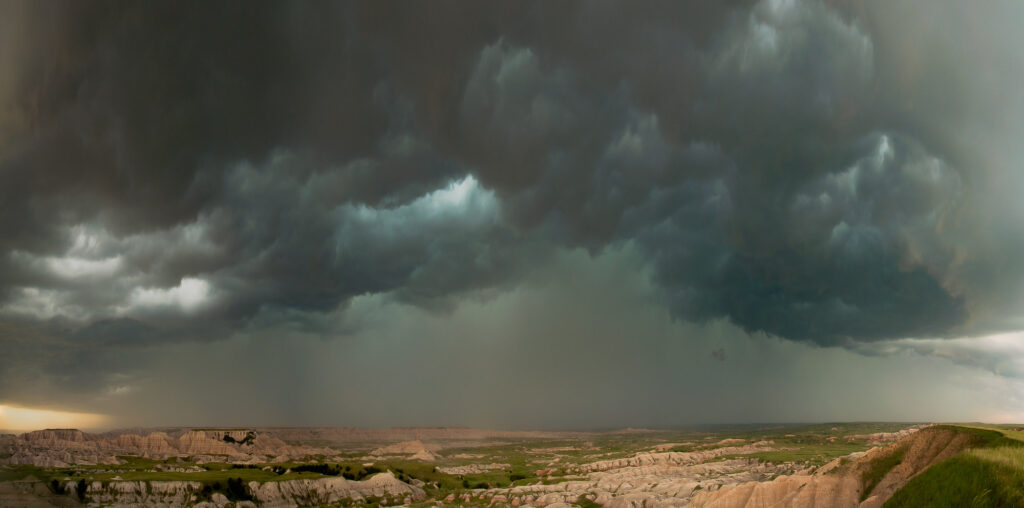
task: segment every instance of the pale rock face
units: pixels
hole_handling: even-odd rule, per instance
[[[334,453],[328,449],[289,445],[275,437],[248,430],[190,430],[175,438],[164,432],[154,432],[144,436],[129,433],[112,436],[86,434],[74,429],[52,429],[26,433],[19,436],[2,438],[0,447],[12,456],[3,461],[10,464],[25,464],[46,467],[65,467],[69,465],[120,464],[119,455],[133,455],[160,460],[177,456],[193,456],[195,462],[224,461],[224,455],[232,462],[251,463],[264,461],[267,455],[292,458],[302,458],[319,454],[328,455]]]
[[[433,462],[437,460],[437,458],[434,454],[426,450],[422,450],[408,457],[410,461],[411,460],[415,460],[427,462]]]
[[[335,504],[345,500],[363,500],[368,496],[409,497],[414,500],[421,500],[426,497],[423,490],[400,481],[390,472],[376,474],[364,481],[351,481],[341,477],[303,480],[292,480],[262,483],[250,482],[249,487],[260,506],[275,507],[286,507],[329,504]]]
[[[335,504],[349,500],[362,500],[369,496],[382,497],[411,502],[426,498],[423,489],[401,482],[390,472],[377,474],[363,481],[351,481],[340,477],[266,482],[250,482],[248,487],[257,503],[244,501],[236,503],[235,507],[291,507],[330,504]],[[171,507],[194,506],[205,508],[223,508],[232,504],[222,493],[214,493],[209,501],[195,503],[195,498],[202,489],[202,483],[190,481],[115,481],[103,482],[95,481],[87,486],[86,497],[90,505],[129,507]],[[76,482],[69,480],[63,483],[67,492],[75,492]],[[39,481],[31,484],[46,492],[46,488]]]
[[[589,496],[600,505],[625,507],[684,506],[696,492],[719,489],[724,486],[747,482],[758,482],[788,471],[787,466],[759,463],[751,459],[733,459],[707,463],[675,464],[662,461],[645,465],[628,465],[591,472],[579,479],[547,485],[539,484],[518,486],[504,489],[493,489],[486,491],[485,496],[502,496],[509,500],[546,506],[556,503],[574,503],[581,496]]]
[[[599,461],[572,467],[567,469],[567,473],[585,473],[638,466],[663,464],[672,465],[681,465],[701,463],[724,455],[753,453],[770,449],[774,443],[770,441],[760,441],[752,444],[738,447],[726,447],[690,452],[643,452],[627,458]]]
[[[778,506],[796,508],[856,508],[859,504],[859,480],[851,476],[829,475],[818,475],[812,476],[794,475],[792,476],[781,476],[770,482],[750,482],[732,486],[713,492],[701,492],[694,496],[689,506],[696,508],[710,507],[735,508]]]
[[[46,444],[55,443],[60,441],[71,442],[82,442],[86,441],[85,435],[82,431],[75,429],[49,429],[45,430],[35,431],[26,433],[21,436],[26,441],[39,444]]]
[[[923,424],[914,426],[894,432],[886,433],[887,432],[868,434],[864,434],[848,435],[844,437],[849,440],[861,439],[866,440],[874,444],[881,444],[896,441],[905,438],[922,429],[931,426],[928,424]]]
[[[105,485],[101,482],[96,481],[88,485],[86,492],[87,499],[92,503],[103,505],[126,506],[168,507],[184,506],[202,487],[201,482],[181,481],[111,481]],[[74,481],[67,481],[64,486],[68,492],[74,492],[76,485]]]
[[[494,470],[507,470],[511,468],[511,465],[506,463],[493,463],[489,464],[471,464],[463,466],[443,467],[438,468],[439,472],[447,474],[456,475],[479,474]]]
[[[423,442],[419,440],[414,440],[410,441],[405,441],[382,447],[377,448],[370,452],[371,455],[407,454],[414,454],[426,451],[428,451]]]

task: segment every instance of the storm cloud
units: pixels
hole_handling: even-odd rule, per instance
[[[232,340],[269,330],[333,338],[364,334],[366,317],[349,307],[360,298],[376,298],[442,317],[463,306],[519,290],[569,253],[583,252],[593,260],[627,250],[631,262],[597,266],[635,271],[649,282],[648,303],[684,325],[727,323],[750,336],[845,348],[868,355],[973,351],[978,360],[956,362],[985,369],[992,348],[951,347],[974,337],[1024,329],[1020,306],[1024,279],[1019,135],[1024,134],[1024,68],[1015,20],[1024,19],[1020,5],[996,2],[983,5],[767,0],[757,2],[365,3],[197,2],[145,3],[13,2],[0,9],[0,351],[4,353],[1,396],[22,393],[29,377],[94,391],[118,384],[109,374],[132,369],[113,350]],[[713,358],[732,363],[734,349],[711,348]]]

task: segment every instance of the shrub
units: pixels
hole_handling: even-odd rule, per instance
[[[228,489],[226,494],[229,499],[234,500],[244,500],[251,501],[253,498],[249,492],[242,479],[243,478],[229,478],[227,482],[228,486]]]
[[[341,469],[337,466],[333,466],[326,464],[304,464],[292,468],[292,472],[315,472],[323,475],[334,476],[341,474]]]
[[[76,487],[76,492],[78,497],[80,501],[85,501],[85,496],[88,486],[84,478],[80,479]]]

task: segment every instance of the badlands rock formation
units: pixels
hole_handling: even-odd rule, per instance
[[[369,496],[394,499],[405,503],[421,500],[425,497],[424,490],[398,480],[391,472],[377,474],[363,481],[352,481],[340,477],[332,478],[263,482],[249,482],[248,487],[258,506],[277,507],[316,506],[351,501],[363,501]],[[198,502],[203,487],[202,483],[191,481],[96,481],[87,485],[86,497],[90,504],[105,506],[130,506],[139,507],[162,506],[172,507],[189,506],[224,506],[228,500],[222,494],[214,493],[210,502]],[[26,499],[41,498],[48,502],[62,502],[69,506],[75,505],[74,501],[68,496],[54,496],[39,482],[20,482],[22,490],[31,489],[31,496],[21,496]],[[13,491],[19,482],[1,484],[7,490],[0,490],[0,501],[6,491]],[[72,480],[63,485],[67,492],[74,492],[76,485]],[[251,506],[256,504],[241,502],[237,507],[247,504]]]
[[[701,463],[720,456],[736,454],[746,454],[770,450],[774,444],[772,441],[761,441],[748,445],[735,447],[729,446],[706,450],[690,452],[648,452],[638,453],[631,457],[593,462],[567,468],[567,473],[585,473],[630,467],[660,465],[685,465]]]
[[[866,440],[873,444],[881,444],[896,441],[904,438],[922,429],[931,426],[926,424],[912,426],[895,432],[886,432],[867,434],[857,434],[844,436],[848,440]]]
[[[844,457],[849,464],[837,459],[822,467],[799,470],[792,464],[769,464],[750,459],[712,460],[727,455],[749,453],[772,449],[770,441],[737,447],[727,447],[684,453],[639,453],[627,458],[595,462],[569,468],[580,475],[578,479],[549,485],[537,484],[501,489],[483,490],[451,499],[457,502],[479,501],[516,505],[550,506],[554,503],[572,503],[583,497],[607,507],[619,508],[704,507],[744,508],[831,508],[835,507],[878,508],[912,477],[938,462],[954,455],[967,447],[970,439],[968,435],[945,429],[930,429],[920,433],[915,429],[905,433],[890,433],[904,438],[884,448],[876,448]],[[906,449],[902,463],[886,473],[867,499],[860,501],[864,487],[862,475],[873,459],[892,453],[897,449]]]
[[[724,486],[747,482],[757,482],[790,470],[785,466],[761,463],[751,459],[735,459],[708,463],[697,463],[682,465],[663,462],[655,465],[634,465],[589,473],[578,480],[556,483],[549,485],[538,484],[481,491],[477,498],[514,504],[529,504],[544,506],[554,503],[573,503],[583,496],[605,506],[639,507],[662,506],[685,506],[694,494],[703,490],[717,490]]]
[[[316,506],[340,503],[347,500],[354,501],[363,501],[368,496],[396,498],[406,503],[421,500],[426,497],[423,490],[398,480],[391,472],[377,474],[363,481],[351,481],[340,477],[305,480],[293,480],[261,483],[251,482],[249,488],[259,505],[270,507]]]
[[[694,507],[737,508],[772,507],[785,508],[879,508],[900,488],[912,478],[929,467],[966,449],[970,445],[971,435],[948,429],[932,428],[924,430],[906,433],[904,438],[884,448],[876,448],[860,455],[860,459],[844,468],[835,469],[823,467],[813,474],[801,473],[778,477],[769,482],[750,482],[729,486],[716,491],[697,493],[689,505]],[[864,501],[860,501],[863,488],[862,475],[873,459],[892,453],[898,448],[906,449],[902,461],[885,475]]]
[[[428,443],[433,442],[458,443],[473,442],[477,444],[483,440],[559,439],[579,435],[579,433],[530,431],[514,431],[479,429],[460,427],[404,427],[383,429],[342,428],[256,428],[257,433],[272,435],[287,442],[316,442],[349,447],[368,443],[376,446],[380,443],[393,443],[418,440]]]
[[[118,464],[122,462],[116,456],[131,455],[162,460],[171,457],[192,456],[196,462],[206,462],[214,460],[212,456],[222,456],[215,460],[223,461],[225,457],[231,461],[238,462],[265,461],[267,456],[302,457],[320,454],[329,455],[335,452],[326,449],[289,445],[275,437],[248,430],[188,430],[175,437],[163,432],[152,432],[147,435],[125,434],[111,436],[88,434],[72,429],[48,429],[0,439],[0,453],[11,456],[0,463],[17,464],[26,464],[49,467],[64,467],[71,464],[89,465],[98,464]]]
[[[370,452],[370,456],[399,455],[407,455],[410,460],[415,460],[427,462],[432,462],[438,460],[436,456],[419,440],[401,442],[378,448]]]
[[[128,506],[183,506],[194,501],[196,496],[201,490],[203,485],[199,482],[183,481],[113,481],[104,483],[98,481],[88,484],[86,491],[87,498],[90,502],[105,506],[113,505]],[[75,492],[75,482],[69,481],[64,485],[66,492]]]
[[[418,440],[413,440],[411,441],[405,441],[382,447],[377,448],[370,452],[371,455],[407,454],[414,454],[423,451],[427,451],[427,449],[422,441]]]
[[[439,467],[437,471],[447,474],[456,475],[479,474],[494,470],[507,470],[511,468],[511,465],[506,463],[493,463],[489,464],[472,464],[461,466],[443,467]]]
[[[890,445],[849,455],[816,469],[791,463],[764,463],[741,455],[782,449],[770,441],[723,440],[688,452],[642,451],[623,458],[603,459],[597,454],[585,454],[591,462],[573,463],[577,458],[558,455],[556,451],[573,452],[591,447],[517,448],[515,453],[529,453],[526,465],[539,467],[532,484],[500,488],[459,490],[444,499],[444,503],[558,507],[579,503],[582,498],[610,507],[646,508],[683,506],[741,508],[768,507],[837,507],[878,508],[917,473],[969,446],[970,435],[944,428],[911,428],[899,432],[874,434],[857,437]],[[314,461],[330,462],[336,450],[290,445],[277,435],[257,430],[169,430],[165,432],[92,434],[71,430],[52,430],[0,437],[0,454],[9,464],[56,464],[118,461],[117,455],[137,455],[155,458],[189,456],[189,465],[175,461],[154,466],[168,472],[204,472],[192,463],[205,460],[263,463],[282,457],[324,455]],[[374,497],[405,504],[424,499],[424,481],[411,478],[407,484],[388,471],[357,482],[340,476],[247,483],[256,504],[263,506],[300,506],[344,503]],[[205,501],[199,481],[128,481],[118,478],[88,484],[87,499],[96,504],[126,506],[199,506],[203,508],[223,508],[227,500],[217,492]],[[458,476],[477,475],[514,469],[498,454],[459,453],[450,459],[480,459],[477,464],[438,465],[437,472]],[[374,448],[371,453],[378,458],[432,460],[440,444],[413,439]],[[899,449],[905,451],[903,462],[886,473],[864,502],[862,476],[873,460]],[[22,506],[12,501],[31,492],[58,502],[75,501],[73,495],[55,496],[39,482],[4,483],[0,492],[0,506]],[[65,482],[65,490],[72,491],[76,484]],[[416,432],[401,429],[400,435]],[[449,431],[431,430],[442,435]],[[365,445],[358,453],[371,449]]]
[[[781,476],[767,482],[748,482],[731,486],[715,491],[697,493],[688,506],[696,508],[711,507],[731,508],[760,507],[835,507],[858,507],[860,479],[849,475],[814,475],[794,475],[792,476]]]

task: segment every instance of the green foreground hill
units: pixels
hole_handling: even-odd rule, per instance
[[[1024,506],[1024,443],[1016,438],[1022,433],[1015,429],[1006,429],[995,426],[988,428],[956,426],[957,431],[970,433],[975,436],[972,448],[929,468],[911,480],[885,503],[884,508],[914,508],[921,507],[948,508],[1020,507]]]

